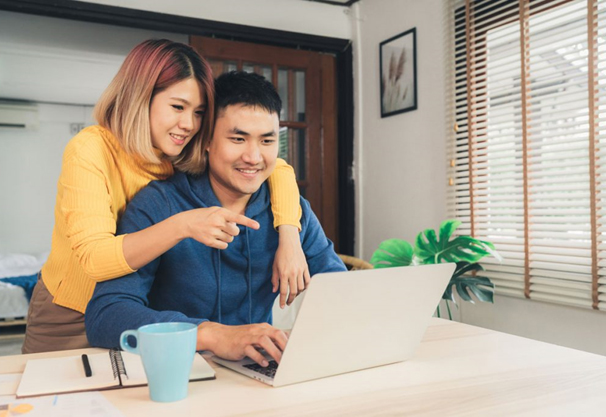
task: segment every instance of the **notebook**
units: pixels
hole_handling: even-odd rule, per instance
[[[114,389],[147,385],[147,380],[140,356],[127,352],[112,349],[107,352],[87,355],[92,373],[92,377],[86,377],[81,355],[56,358],[38,359],[28,360],[16,393],[17,398],[66,393]],[[200,354],[195,354],[189,381],[215,379],[215,373],[212,368]]]
[[[455,268],[455,263],[317,274],[313,277],[307,290],[279,365],[266,355],[270,365],[266,368],[261,367],[251,360],[231,361],[212,356],[214,362],[275,387],[326,377],[407,360],[411,357],[419,344]]]

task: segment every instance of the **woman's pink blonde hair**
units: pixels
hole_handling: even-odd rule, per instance
[[[212,133],[214,120],[214,84],[210,65],[193,48],[187,45],[163,39],[153,39],[145,41],[138,45],[129,53],[117,74],[104,92],[95,106],[94,115],[99,124],[113,133],[128,153],[137,155],[150,162],[161,163],[152,146],[150,127],[150,104],[154,95],[181,81],[191,78],[197,80],[203,95],[206,109],[201,128],[188,144],[180,155],[170,158],[176,169],[193,174],[202,173],[206,168],[202,138],[209,138]]]

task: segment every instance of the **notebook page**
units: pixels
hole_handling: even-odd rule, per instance
[[[147,385],[147,380],[144,368],[142,362],[141,357],[138,355],[124,351],[118,352],[120,353],[124,364],[124,368],[127,375],[121,374],[121,380],[122,386]]]
[[[123,375],[122,378],[122,385],[126,386],[143,385],[147,384],[147,380],[140,356],[127,352],[121,352],[124,363],[124,367],[128,376],[126,379]],[[215,378],[215,372],[202,355],[196,353],[194,359],[190,376],[190,381],[213,379]]]
[[[119,385],[118,379],[114,377],[108,352],[88,355],[92,373],[91,377],[85,377],[81,355],[56,358],[36,359],[28,360],[16,394],[20,397],[41,395],[93,390],[113,387]]]

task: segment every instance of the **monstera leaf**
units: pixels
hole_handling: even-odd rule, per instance
[[[474,271],[484,271],[483,267],[480,264],[463,261],[456,263],[456,268],[444,293],[442,298],[448,301],[456,302],[453,292],[453,287],[455,287],[457,292],[462,300],[474,303],[469,291],[475,295],[479,301],[493,303],[494,289],[494,285],[487,277],[467,276],[463,274]]]
[[[491,255],[500,260],[500,255],[496,252],[492,243],[479,240],[469,236],[458,236],[451,240],[450,239],[453,233],[462,222],[455,220],[446,220],[440,226],[438,239],[435,231],[431,229],[427,229],[417,235],[416,241],[415,254],[419,259],[419,264],[435,264],[443,262],[458,262],[465,261],[472,264],[477,262],[482,258],[486,256]]]
[[[469,236],[459,236],[451,238],[456,229],[460,226],[461,222],[456,220],[446,220],[440,226],[438,234],[432,229],[428,229],[418,234],[414,247],[409,243],[400,239],[391,239],[384,241],[374,253],[370,261],[376,268],[381,268],[425,264],[436,264],[444,262],[456,262],[456,268],[442,297],[448,311],[448,317],[452,319],[449,302],[457,303],[453,292],[458,293],[462,300],[474,303],[473,295],[481,302],[493,302],[494,290],[494,285],[489,278],[464,274],[484,270],[477,262],[485,256],[491,255],[500,261],[501,257],[495,250],[492,243],[476,239]],[[438,317],[441,317],[439,304],[436,310]]]
[[[401,239],[390,239],[382,242],[372,256],[370,261],[374,266],[374,268],[384,268],[400,266],[407,266],[411,264],[413,259],[414,250],[411,244]]]

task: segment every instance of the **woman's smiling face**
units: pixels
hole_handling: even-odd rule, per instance
[[[152,99],[150,107],[150,123],[152,146],[160,150],[167,156],[178,156],[193,137],[200,129],[206,108],[201,89],[197,81],[193,78],[189,78],[174,84],[168,88],[156,94]]]

